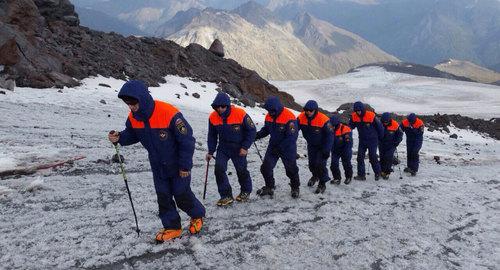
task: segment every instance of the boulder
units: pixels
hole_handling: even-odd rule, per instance
[[[62,21],[66,23],[71,26],[79,26],[79,20],[78,15],[79,14],[75,13],[74,7],[69,0],[33,0],[38,8],[40,14],[45,17],[48,22],[57,21]]]
[[[222,43],[219,39],[215,39],[212,43],[209,49],[209,51],[218,56],[223,58],[225,54],[224,53],[224,48]]]

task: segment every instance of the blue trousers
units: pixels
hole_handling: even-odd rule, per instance
[[[392,167],[394,158],[394,154],[396,149],[395,147],[380,147],[379,149],[380,159],[381,171],[385,173],[391,173],[392,171]]]
[[[287,177],[290,179],[290,186],[293,188],[297,188],[300,186],[299,171],[296,161],[296,152],[285,153],[281,153],[281,151],[268,148],[265,155],[263,162],[261,166],[261,172],[265,181],[265,185],[268,187],[275,188],[275,180],[273,175],[273,171],[276,165],[280,157],[284,165]]]
[[[353,174],[353,169],[351,161],[352,157],[352,148],[348,147],[340,151],[332,151],[332,156],[330,170],[331,168],[333,178],[336,179],[341,179],[341,172],[339,166],[339,161],[341,158],[345,176],[346,180],[348,178],[352,178]]]
[[[159,207],[159,216],[165,229],[181,229],[180,217],[176,208],[176,206],[186,213],[192,218],[199,218],[205,216],[205,208],[195,196],[190,188],[191,176],[183,178],[179,177],[178,170],[175,174],[167,172],[166,168],[161,166],[155,167],[152,165],[153,178]]]
[[[327,167],[327,163],[328,157],[326,158],[324,157],[322,152],[323,150],[321,146],[309,146],[308,144],[308,163],[309,169],[313,176],[319,179],[320,182],[323,183],[328,182],[330,179],[328,173]]]
[[[217,150],[215,169],[215,175],[219,193],[222,198],[229,197],[233,196],[232,192],[232,188],[226,173],[228,161],[232,160],[235,168],[241,192],[251,193],[252,189],[252,181],[249,173],[247,169],[247,156],[239,156],[239,148],[236,150],[230,151],[229,154],[225,151]]]
[[[379,161],[377,157],[377,143],[368,143],[360,139],[358,147],[357,162],[357,172],[359,176],[365,176],[366,172],[365,171],[365,165],[364,161],[366,153],[367,149],[368,150],[369,156],[369,160],[373,170],[376,175],[380,175],[381,170]]]
[[[419,152],[421,148],[421,146],[416,146],[411,144],[407,144],[407,160],[408,168],[409,168],[415,172],[417,172],[419,168]]]

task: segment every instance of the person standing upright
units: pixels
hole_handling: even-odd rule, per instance
[[[290,179],[291,195],[294,198],[298,198],[300,194],[300,186],[299,169],[296,162],[297,154],[297,146],[296,142],[298,137],[297,123],[296,118],[291,110],[283,106],[277,97],[269,97],[265,102],[264,107],[268,112],[265,118],[265,125],[256,133],[256,140],[263,138],[270,135],[269,143],[261,167],[261,172],[265,181],[265,186],[257,190],[257,194],[261,196],[267,195],[271,196],[274,194],[275,182],[273,171],[277,162],[280,157],[284,165],[287,177]]]
[[[402,121],[402,128],[406,136],[407,156],[407,168],[404,169],[405,172],[410,173],[411,176],[416,176],[419,168],[419,152],[422,146],[423,142],[424,126],[424,122],[413,113],[410,113],[407,118]]]
[[[252,181],[247,166],[247,156],[248,150],[254,141],[256,133],[256,128],[250,116],[246,113],[244,109],[230,104],[230,99],[227,93],[218,93],[212,104],[213,111],[210,115],[209,119],[208,140],[208,152],[206,156],[207,161],[213,158],[214,153],[217,151],[215,169],[215,175],[220,199],[217,203],[218,206],[232,205],[233,199],[232,189],[227,174],[226,175],[228,161],[232,160],[238,179],[240,186],[240,192],[235,199],[240,202],[248,201],[252,188]]]

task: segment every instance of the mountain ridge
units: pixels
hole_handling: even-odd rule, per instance
[[[170,29],[173,24],[179,30],[174,33],[165,37],[183,46],[196,43],[208,48],[214,39],[220,39],[225,47],[227,57],[235,59],[263,76],[274,80],[303,79],[315,79],[324,78],[347,72],[351,68],[367,63],[383,61],[398,61],[398,59],[388,54],[354,34],[317,19],[306,13],[291,21],[276,20],[271,14],[269,10],[254,2],[250,2],[243,5],[245,12],[242,7],[229,11],[206,9],[190,20],[184,20],[185,24],[179,27],[174,20],[168,21],[164,24],[165,28],[159,27],[157,33],[171,33],[162,29]],[[247,20],[239,14],[255,19]]]

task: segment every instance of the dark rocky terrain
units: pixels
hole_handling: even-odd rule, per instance
[[[353,69],[349,70],[349,73],[356,72],[356,69],[365,67],[376,66],[384,68],[386,71],[393,72],[404,73],[417,76],[423,76],[430,77],[443,78],[463,81],[472,82],[476,82],[469,78],[461,76],[457,76],[450,73],[439,70],[433,67],[413,63],[403,62],[381,62],[379,63],[374,63],[363,65]]]
[[[218,83],[223,91],[227,91],[247,105],[252,105],[256,102],[262,102],[270,95],[279,96],[286,106],[296,109],[300,108],[289,94],[283,93],[263,79],[255,72],[243,67],[233,60],[220,58],[197,44],[192,44],[184,48],[173,42],[155,38],[124,37],[115,33],[106,33],[79,26],[79,20],[72,4],[67,0],[6,0],[0,2],[0,65],[5,66],[0,77],[9,80],[14,80],[18,86],[40,88],[74,86],[79,84],[79,80],[91,76],[101,75],[122,79],[141,79],[154,86],[164,82],[164,76],[170,74],[187,77],[199,80]]]

